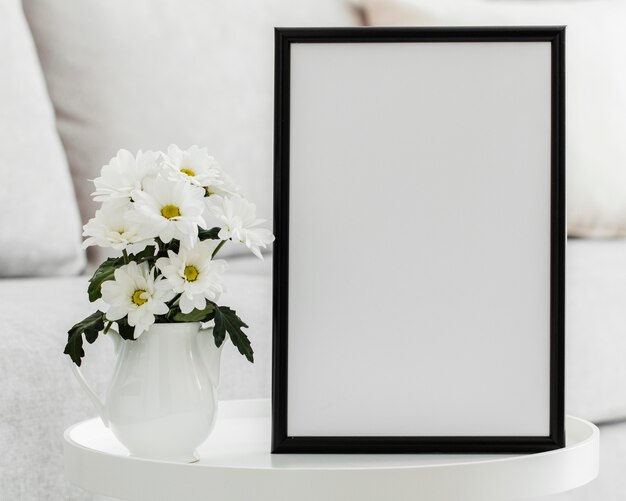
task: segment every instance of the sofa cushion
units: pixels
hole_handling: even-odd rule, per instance
[[[342,0],[216,0],[164,0],[156,3],[152,0],[107,0],[24,0],[24,6],[42,62],[79,199],[83,220],[93,216],[95,207],[89,197],[94,187],[86,180],[95,178],[99,170],[120,148],[165,150],[171,142],[185,148],[194,143],[205,147],[239,183],[250,200],[257,204],[259,217],[271,220],[272,166],[274,25],[356,25],[357,18],[353,8]]]
[[[0,499],[31,501],[49,499],[76,499],[73,489],[64,483],[62,460],[62,432],[71,424],[95,415],[95,411],[69,370],[69,358],[63,352],[69,327],[97,309],[87,301],[87,276],[59,278],[13,279],[0,280],[0,375],[3,381],[0,396],[0,477]],[[229,341],[223,349],[219,399],[269,397],[271,357],[271,258],[263,262],[253,258],[230,259],[230,269],[224,274],[224,284],[227,289],[220,302],[235,309],[250,327],[247,331],[255,351],[255,364],[249,364]],[[113,367],[112,343],[102,335],[92,346],[85,343],[86,356],[82,366],[85,375],[99,395],[104,395]]]
[[[455,26],[460,25],[567,25],[566,40],[567,114],[568,230],[570,235],[586,237],[626,236],[626,149],[622,146],[626,135],[626,60],[623,56],[626,45],[626,32],[623,28],[623,21],[626,17],[626,3],[618,0],[570,1],[546,0],[534,1],[442,0],[363,0],[369,24],[377,25]]]
[[[626,319],[626,240],[615,240],[599,241],[579,239],[570,240],[567,250],[566,289],[566,409],[568,413],[599,422],[626,418]]]
[[[84,265],[84,254],[80,247],[80,225],[76,203],[65,156],[55,127],[52,107],[48,98],[37,56],[19,0],[0,1],[0,135],[0,171],[2,178],[0,185],[0,276],[32,276],[77,274]]]

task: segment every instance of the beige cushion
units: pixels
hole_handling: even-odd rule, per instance
[[[84,265],[84,254],[80,249],[80,225],[76,203],[66,161],[54,123],[54,117],[28,27],[25,21],[19,0],[3,0],[0,4],[0,246],[0,276],[66,275],[78,273]]]
[[[342,0],[159,0],[25,0],[24,4],[58,116],[58,125],[68,156],[84,221],[93,215],[95,207],[89,197],[94,187],[87,180],[95,177],[99,170],[119,149],[164,149],[172,142],[184,148],[194,144],[204,146],[241,185],[245,195],[258,205],[258,216],[272,221],[273,93],[274,25],[356,25],[358,20],[353,8]]]
[[[570,1],[541,0],[535,1],[440,0],[363,0],[370,25],[416,25],[420,26],[455,25],[567,25],[566,41],[567,111],[568,229],[570,235],[593,237],[626,236],[626,149],[624,145],[626,134],[626,31],[622,25],[626,16],[626,3],[618,0]]]

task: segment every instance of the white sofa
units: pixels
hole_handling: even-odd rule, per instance
[[[227,2],[191,0],[138,0],[131,3],[120,0],[24,0],[27,24],[19,0],[7,0],[0,5],[0,193],[0,315],[0,499],[29,501],[97,499],[64,482],[62,467],[62,431],[72,423],[94,415],[94,410],[72,377],[63,350],[68,328],[93,310],[86,297],[86,259],[79,247],[81,222],[91,216],[88,181],[118,149],[162,149],[170,143],[206,145],[247,186],[261,213],[271,219],[273,25],[357,25],[362,21],[357,8],[339,0],[231,0]],[[612,501],[622,498],[626,482],[621,472],[626,452],[626,372],[621,361],[626,355],[626,307],[626,241],[569,240],[567,287],[567,412],[602,423],[602,475],[594,484],[556,498]],[[264,262],[235,255],[225,279],[228,290],[223,299],[245,318],[256,354],[254,366],[246,363],[231,346],[224,351],[220,395],[221,399],[269,397],[271,356],[271,254]],[[112,351],[105,338],[88,347],[84,370],[97,391],[103,393],[112,368]]]

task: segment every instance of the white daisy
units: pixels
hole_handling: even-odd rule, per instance
[[[194,145],[186,150],[181,150],[177,145],[169,145],[167,154],[164,158],[165,165],[171,168],[175,174],[197,186],[204,188],[206,196],[215,194],[220,195],[233,194],[238,192],[239,188],[231,177],[226,174],[214,158],[208,154],[207,150]]]
[[[155,279],[146,262],[139,264],[132,262],[115,270],[114,274],[115,280],[106,281],[101,285],[102,298],[109,306],[105,317],[111,321],[116,321],[127,315],[129,325],[134,327],[134,338],[137,338],[155,322],[155,315],[162,315],[168,313],[169,308],[166,302],[174,298],[175,294],[172,290],[170,285],[162,276]]]
[[[101,209],[97,210],[94,218],[90,219],[83,227],[83,236],[87,237],[81,247],[86,248],[93,245],[97,245],[103,247],[110,247],[117,250],[125,249],[128,245],[133,244],[149,243],[152,238],[147,238],[140,233],[140,226],[127,218],[128,214],[132,209],[133,205],[131,202],[119,203],[108,202],[103,204]]]
[[[101,176],[94,180],[96,190],[92,195],[95,201],[120,200],[130,199],[132,191],[141,190],[146,179],[156,176],[162,168],[159,155],[151,151],[144,152],[139,151],[135,157],[129,151],[122,149],[117,154],[108,164],[102,167]]]
[[[200,241],[191,249],[181,249],[177,255],[172,251],[168,251],[168,257],[159,258],[156,264],[168,281],[175,292],[181,294],[179,305],[182,313],[190,313],[194,308],[201,310],[205,308],[207,299],[215,302],[223,291],[221,283],[221,274],[226,267],[226,262],[222,260],[211,261],[211,256],[217,245],[216,241]]]
[[[165,243],[170,242],[174,237],[190,248],[198,237],[198,226],[206,229],[206,223],[202,215],[205,206],[203,189],[159,175],[156,179],[149,179],[145,181],[143,191],[133,191],[134,209],[128,216],[130,220],[140,225],[145,233],[153,237],[158,237]]]
[[[208,154],[206,148],[201,148],[195,145],[186,150],[181,150],[177,145],[170,145],[167,150],[167,154],[164,159],[165,164],[184,179],[199,187],[203,187],[219,183],[219,171],[217,163],[213,157]]]
[[[221,240],[231,239],[243,243],[247,247],[258,257],[263,259],[259,248],[264,248],[274,240],[274,236],[269,230],[256,227],[265,222],[265,219],[256,219],[256,206],[239,195],[235,195],[228,197],[210,197],[207,202],[209,209],[219,222],[221,229],[218,235]]]
[[[240,187],[232,177],[227,174],[220,167],[219,183],[214,185],[210,185],[205,187],[205,196],[209,197],[213,195],[224,196],[239,194],[241,190]]]

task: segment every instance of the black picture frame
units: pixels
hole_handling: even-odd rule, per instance
[[[273,316],[272,453],[533,453],[565,447],[564,422],[564,275],[566,234],[565,214],[565,26],[546,27],[412,28],[277,28],[275,34],[275,116],[274,225]],[[550,327],[549,434],[545,436],[289,436],[287,432],[289,419],[287,402],[289,378],[288,356],[289,256],[290,158],[290,55],[293,44],[340,43],[397,43],[444,42],[464,43],[487,42],[538,42],[551,43],[551,134],[550,267]]]

